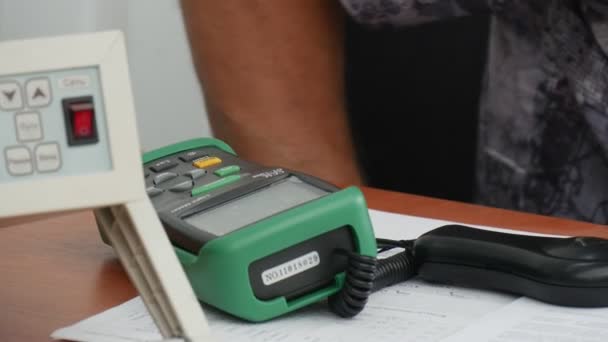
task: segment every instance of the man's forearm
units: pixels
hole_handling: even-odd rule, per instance
[[[336,2],[324,0],[253,0],[247,1],[225,0],[182,0],[183,11],[193,51],[194,60],[203,86],[211,123],[215,135],[231,144],[242,157],[269,165],[279,165],[310,173],[319,177],[342,184],[359,183],[360,177],[356,164],[344,107],[342,17]]]

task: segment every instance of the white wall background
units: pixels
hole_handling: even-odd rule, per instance
[[[140,141],[144,150],[148,150],[179,141],[192,138],[211,135],[201,91],[194,70],[184,29],[178,0],[0,0],[0,41],[112,29],[121,29],[126,33],[133,90],[138,119]]]

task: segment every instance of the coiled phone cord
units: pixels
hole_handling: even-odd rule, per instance
[[[395,248],[403,248],[403,251],[384,259],[379,259],[352,252],[340,251],[348,256],[348,263],[343,287],[339,292],[329,298],[328,302],[331,311],[342,317],[348,318],[353,317],[363,310],[370,295],[374,292],[391,285],[407,280],[417,274],[412,251],[414,240],[403,240],[399,241],[384,239],[376,239],[379,251],[380,252]]]

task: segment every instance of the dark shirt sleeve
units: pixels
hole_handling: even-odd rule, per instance
[[[426,22],[475,14],[483,14],[488,13],[495,3],[501,3],[506,0],[340,0],[347,11],[357,22],[374,26],[389,25],[400,26],[421,24]]]

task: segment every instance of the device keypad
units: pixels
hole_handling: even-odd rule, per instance
[[[148,163],[144,165],[144,173],[149,172],[150,176],[146,178],[146,190],[157,210],[161,210],[179,206],[193,200],[197,197],[216,192],[221,193],[230,189],[242,182],[253,182],[252,174],[269,170],[258,165],[246,162],[231,154],[214,147],[202,147],[174,154]]]
[[[52,172],[58,170],[61,166],[61,157],[58,144],[54,142],[43,142],[44,137],[43,128],[40,112],[36,110],[18,111],[27,108],[35,108],[48,106],[52,99],[50,85],[48,78],[36,78],[25,81],[25,102],[20,83],[12,80],[0,82],[0,110],[14,112],[14,128],[16,141],[19,145],[6,147],[4,153],[7,171],[12,176],[22,176],[32,174],[36,171],[41,172]],[[25,143],[35,143],[31,148]]]

